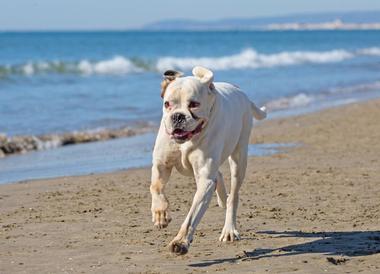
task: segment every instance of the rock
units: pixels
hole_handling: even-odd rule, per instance
[[[29,151],[53,148],[61,146],[83,143],[93,142],[125,137],[136,136],[134,135],[145,133],[153,129],[153,125],[141,125],[140,127],[133,129],[127,127],[115,129],[107,129],[95,131],[90,131],[74,132],[62,134],[56,134],[36,136],[20,136],[8,137],[4,134],[0,134],[0,157],[3,157],[7,155],[18,153],[24,153]]]
[[[341,257],[340,258],[328,257],[327,256],[326,260],[331,263],[335,265],[340,265],[346,263],[348,260],[349,262],[349,259]]]

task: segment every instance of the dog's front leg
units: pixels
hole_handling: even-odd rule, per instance
[[[150,190],[152,197],[152,203],[151,207],[152,215],[152,221],[156,227],[160,228],[164,228],[170,223],[171,219],[169,212],[169,204],[164,194],[165,185],[168,181],[171,173],[172,167],[168,167],[164,165],[160,164],[153,164],[152,171],[152,176],[151,181]]]
[[[202,176],[197,179],[197,189],[193,201],[191,208],[177,235],[171,242],[169,245],[170,250],[178,255],[182,255],[187,253],[190,245],[192,241],[195,230],[206,210],[208,206],[211,199],[212,195],[215,190],[215,178],[211,178]]]

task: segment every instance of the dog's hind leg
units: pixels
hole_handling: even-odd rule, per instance
[[[231,173],[231,190],[227,200],[227,206],[225,222],[223,230],[221,235],[219,239],[221,241],[230,241],[239,240],[240,236],[236,228],[236,218],[239,199],[239,190],[241,186],[244,179],[247,165],[247,154],[248,136],[243,136],[235,149],[233,153],[229,158],[229,162]]]
[[[219,207],[224,208],[226,208],[227,195],[224,181],[222,173],[219,171],[217,175],[216,184],[216,188],[217,200]]]

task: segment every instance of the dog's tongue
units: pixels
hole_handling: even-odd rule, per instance
[[[183,129],[175,129],[172,134],[175,136],[173,137],[180,138],[184,138],[188,137],[191,133],[192,132],[181,130]]]

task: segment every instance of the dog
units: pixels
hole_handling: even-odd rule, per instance
[[[196,183],[196,192],[190,209],[177,235],[169,244],[170,251],[178,255],[187,254],[195,231],[210,202],[213,192],[216,191],[219,206],[226,209],[225,223],[219,241],[232,241],[241,239],[236,227],[236,218],[240,188],[246,172],[249,138],[253,123],[252,116],[259,120],[266,118],[266,107],[259,108],[236,86],[226,83],[213,83],[213,72],[206,68],[197,66],[192,69],[193,76],[184,77],[180,72],[169,70],[164,73],[164,79],[161,84],[161,96],[163,100],[163,115],[154,148],[150,190],[152,197],[151,209],[154,226],[161,228],[165,228],[171,220],[169,209],[169,203],[164,193],[165,185],[168,181],[173,167],[186,176],[194,176]],[[219,169],[222,164],[228,158],[231,174],[231,183],[230,194],[227,196],[222,174]]]

